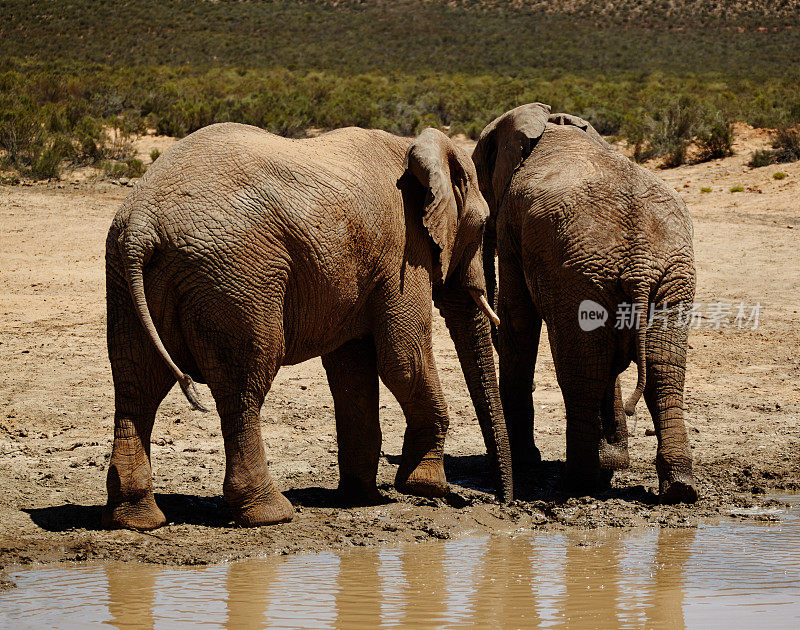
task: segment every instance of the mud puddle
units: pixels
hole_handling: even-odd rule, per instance
[[[217,628],[265,627],[352,628],[401,627],[658,627],[800,627],[800,497],[780,497],[794,507],[790,510],[768,510],[685,529],[575,530],[473,538],[434,543],[258,559],[201,568],[173,568],[144,564],[112,563],[21,569],[9,573],[17,588],[0,594],[0,625],[19,627],[81,627],[97,622],[119,627],[179,627],[189,624]]]

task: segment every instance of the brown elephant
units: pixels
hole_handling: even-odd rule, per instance
[[[301,141],[281,138],[254,127],[225,122],[199,130],[169,148],[144,175],[116,215],[107,238],[108,345],[115,390],[115,435],[107,482],[108,501],[103,518],[105,526],[152,529],[166,522],[154,499],[150,463],[150,437],[157,407],[177,380],[192,405],[201,409],[193,381],[208,383],[220,417],[226,457],[223,492],[238,524],[253,526],[290,520],[294,509],[271,481],[260,434],[259,411],[279,367],[322,355],[335,405],[341,492],[354,500],[374,501],[381,440],[378,412],[379,376],[402,406],[408,424],[395,483],[403,492],[440,497],[448,491],[442,461],[448,416],[431,349],[432,298],[450,329],[495,471],[501,498],[512,498],[510,455],[498,391],[487,316],[496,318],[486,300],[482,261],[482,235],[488,214],[470,157],[437,130],[426,130],[415,140],[351,127]]]
[[[549,106],[536,103],[515,108],[491,122],[482,132],[473,154],[482,193],[491,208],[484,251],[489,299],[494,301],[494,245],[496,241],[499,279],[498,300],[501,397],[515,466],[540,461],[533,437],[532,383],[542,321],[546,322],[558,381],[566,406],[567,479],[574,489],[585,490],[608,481],[612,469],[628,466],[627,433],[617,376],[635,359],[639,378],[634,392],[623,408],[631,416],[642,393],[654,420],[658,443],[656,464],[662,502],[696,501],[691,455],[683,419],[687,331],[679,316],[693,302],[695,283],[691,220],[683,201],[662,180],[610,148],[587,122],[566,114],[551,115]]]

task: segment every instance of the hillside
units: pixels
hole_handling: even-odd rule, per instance
[[[605,72],[725,73],[759,77],[796,75],[800,62],[800,29],[785,26],[798,26],[797,2],[670,2],[655,0],[597,4],[583,0],[556,2],[436,2],[420,0],[399,0],[391,2],[209,2],[187,0],[159,3],[136,0],[117,2],[105,0],[6,0],[0,4],[0,56],[28,57],[41,61],[89,61],[119,65],[165,64],[236,65],[266,68],[278,66],[294,70],[322,69],[348,73],[385,72],[417,74],[422,72],[516,74],[544,70],[592,75]]]
[[[140,0],[0,0],[0,168],[39,178],[57,177],[62,165],[127,160],[126,151],[110,149],[105,130],[112,128],[117,139],[152,128],[165,135],[181,136],[215,121],[236,121],[256,125],[283,135],[302,136],[309,130],[355,125],[411,135],[428,126],[475,137],[490,119],[518,104],[539,100],[588,119],[603,134],[620,134],[636,142],[678,114],[691,138],[717,122],[743,121],[755,127],[774,128],[800,122],[800,11],[796,0],[725,2],[650,0],[594,3],[584,0],[550,2],[455,0],[224,2],[181,0],[158,4]]]

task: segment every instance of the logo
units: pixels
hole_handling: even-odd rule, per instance
[[[579,325],[582,330],[586,332],[592,331],[603,326],[608,318],[608,313],[603,306],[591,300],[584,300],[579,304],[578,313]]]

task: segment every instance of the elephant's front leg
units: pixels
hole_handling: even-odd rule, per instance
[[[381,497],[376,485],[376,478],[380,454],[381,434],[378,413],[379,385],[375,347],[372,338],[350,341],[333,352],[322,357],[334,402],[338,448],[338,459],[340,475],[339,490],[345,501],[360,504],[373,504],[379,502]]]
[[[449,422],[446,403],[444,399],[432,353],[429,321],[418,335],[413,334],[413,324],[390,327],[376,338],[378,357],[378,369],[381,378],[402,407],[407,423],[400,464],[396,475],[395,484],[400,491],[421,496],[439,497],[447,494],[448,488],[443,465],[444,444]]]
[[[220,415],[226,458],[226,471],[223,487],[223,494],[232,511],[237,524],[249,527],[285,522],[292,520],[293,506],[276,488],[268,469],[265,452],[261,436],[259,413],[265,396],[246,391],[238,395],[219,397],[215,394]]]
[[[518,267],[511,262],[500,260],[499,316],[500,320],[498,344],[499,358],[499,382],[500,394],[507,426],[514,470],[520,471],[539,464],[541,457],[534,439],[534,409],[532,397],[534,386],[534,375],[542,322],[532,303],[527,286]]]

